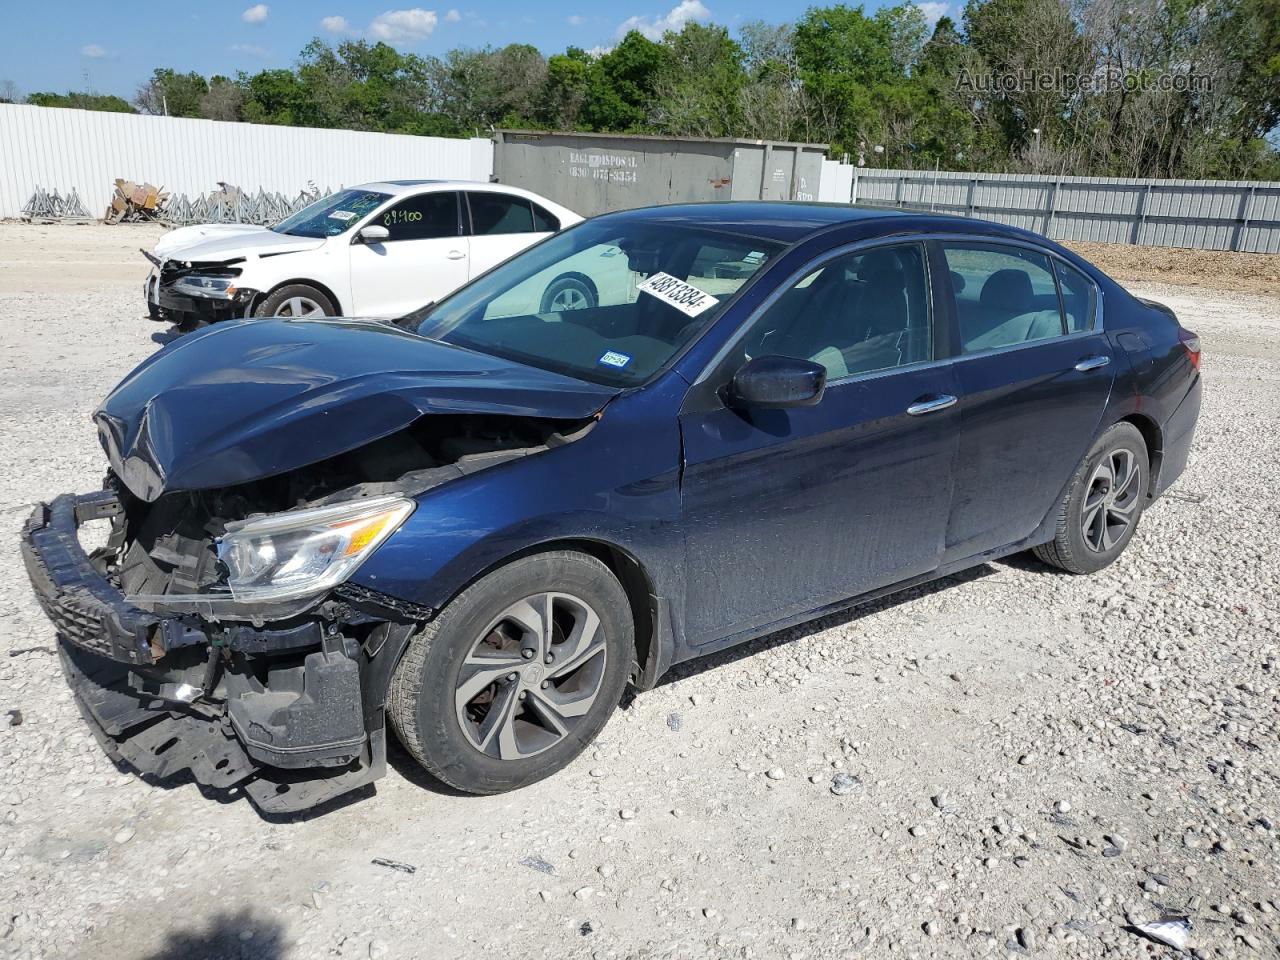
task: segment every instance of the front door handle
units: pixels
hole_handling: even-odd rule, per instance
[[[1091,357],[1082,360],[1075,365],[1074,369],[1079,372],[1086,372],[1106,366],[1110,361],[1110,356],[1100,355]]]
[[[950,395],[937,395],[918,400],[909,406],[906,412],[913,416],[919,416],[947,409],[957,403],[957,397]]]
[[[456,250],[450,250],[446,257],[451,260],[459,260],[465,258],[466,254],[462,251]]]

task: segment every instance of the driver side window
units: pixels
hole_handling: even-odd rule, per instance
[[[390,233],[388,242],[453,237],[459,234],[458,194],[454,192],[433,192],[410,197],[375,216],[371,223],[386,227]]]
[[[813,361],[824,366],[830,380],[928,361],[932,358],[931,310],[924,246],[915,243],[876,248],[830,259],[795,283],[759,317],[744,341],[746,357],[776,355]]]

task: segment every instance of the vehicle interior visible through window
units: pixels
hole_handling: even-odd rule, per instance
[[[776,355],[812,360],[826,367],[829,380],[930,360],[932,352],[928,287],[923,248],[918,244],[906,244],[838,257],[810,274],[781,296],[759,319],[743,341],[744,358]]]
[[[1065,330],[1054,276],[1048,257],[1030,250],[969,244],[944,243],[943,248],[955,293],[963,353],[971,353],[1061,336]]]

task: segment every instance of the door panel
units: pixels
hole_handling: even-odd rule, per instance
[[[354,242],[349,246],[354,315],[394,317],[401,316],[443,297],[468,280],[469,240],[461,234],[459,195],[454,192],[433,192],[409,197],[373,217],[368,225],[385,226],[391,234],[387,241],[379,243]]]
[[[938,349],[924,245],[895,243],[837,253],[813,262],[755,318],[709,380],[693,388],[681,419],[686,458],[682,497],[688,576],[685,623],[691,643],[704,643],[758,627],[934,570],[940,558],[950,503],[950,473],[956,445],[953,374],[949,363],[932,363]],[[823,365],[829,378],[825,394],[816,406],[781,409],[735,409],[698,388],[728,382],[746,358],[770,355],[799,358]]]
[[[1098,334],[1053,340],[991,355],[966,357],[955,363],[960,399],[960,447],[957,458],[952,513],[948,526],[946,560],[960,559],[1021,541],[1033,532],[1054,505],[1094,437],[1109,396],[1115,363],[1079,373],[1073,367],[1082,360],[1111,353],[1106,337]]]
[[[942,241],[939,246],[948,270],[961,356],[954,362],[960,401],[959,446],[944,562],[960,560],[1018,543],[1033,533],[1052,509],[1091,442],[1108,400],[1115,369],[1109,344],[1102,332],[1094,332],[1094,301],[1072,276],[1065,320],[1054,263],[1044,252],[1021,246],[982,242]]]
[[[687,556],[686,636],[695,644],[715,640],[930,571],[938,565],[950,502],[950,474],[956,441],[954,408],[914,417],[906,409],[921,398],[955,393],[950,367],[944,363],[831,385],[818,406],[785,410],[734,411],[726,408],[682,417],[686,461],[682,500]]]

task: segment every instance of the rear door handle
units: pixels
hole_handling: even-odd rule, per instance
[[[446,257],[451,260],[457,260],[464,259],[466,255],[463,251],[455,250],[450,250]]]
[[[1110,356],[1099,355],[1082,360],[1075,365],[1074,369],[1079,372],[1085,372],[1100,368],[1107,365],[1110,361]]]
[[[924,399],[918,400],[907,408],[907,414],[914,416],[919,416],[947,409],[957,403],[957,397],[950,395],[938,395]]]

